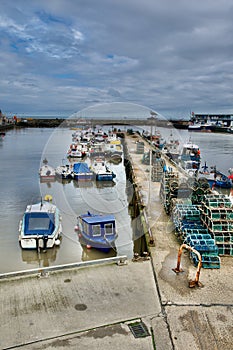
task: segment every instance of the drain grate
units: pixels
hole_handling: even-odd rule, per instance
[[[150,335],[146,326],[143,322],[139,321],[141,322],[136,322],[129,324],[128,325],[135,338],[139,338],[146,337]]]

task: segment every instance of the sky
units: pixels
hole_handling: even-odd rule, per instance
[[[229,0],[199,0],[193,1],[179,0],[23,0],[0,0],[0,108],[4,114],[21,116],[46,115],[69,116],[76,112],[97,106],[117,103],[143,106],[170,118],[188,118],[191,112],[200,113],[233,113],[233,2]]]

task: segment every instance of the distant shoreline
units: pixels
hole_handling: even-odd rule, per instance
[[[110,119],[95,119],[97,118],[89,119],[81,118],[77,119],[69,118],[25,118],[23,119],[19,119],[13,123],[5,123],[4,125],[0,125],[0,131],[6,131],[15,128],[54,128],[59,127],[62,123],[64,127],[76,127],[100,125],[127,125],[132,126],[132,125],[169,127],[181,128],[184,129],[188,128],[189,122],[182,120],[174,120],[172,121],[147,118],[149,119],[137,119],[139,118],[125,120],[125,118],[116,120]]]

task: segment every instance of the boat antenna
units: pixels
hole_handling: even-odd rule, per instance
[[[42,197],[41,195],[41,201],[40,208],[41,210],[43,206],[43,202]]]

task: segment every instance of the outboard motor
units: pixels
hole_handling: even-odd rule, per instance
[[[48,235],[44,235],[43,238],[43,250],[46,250],[47,249]]]
[[[39,238],[37,235],[36,240],[36,249],[38,253],[40,251],[39,242]]]

